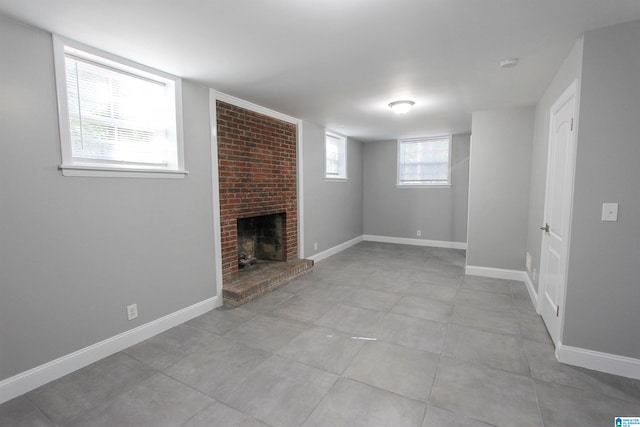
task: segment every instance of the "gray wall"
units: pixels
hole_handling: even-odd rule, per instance
[[[61,158],[58,129],[51,34],[0,17],[0,147],[0,348],[0,380],[4,379],[211,297],[215,295],[208,102],[208,89],[184,82],[184,125],[186,168],[191,172],[185,179],[142,179],[63,177],[57,168]],[[139,319],[127,322],[125,306],[138,303]]]
[[[368,235],[434,240],[450,242],[466,242],[467,210],[469,175],[469,134],[453,135],[452,150],[452,186],[448,188],[397,188],[397,144],[396,140],[364,143],[364,232]],[[422,232],[420,237],[415,236],[418,229]]]
[[[638,264],[640,256],[640,124],[640,21],[585,33],[584,46],[572,227],[563,344],[631,357],[640,358],[640,281],[638,277]],[[620,203],[618,222],[604,222],[600,220],[602,202],[616,202]]]
[[[569,86],[575,79],[580,79],[582,68],[583,41],[581,37],[576,43],[558,71],[536,106],[535,117],[534,138],[532,155],[531,184],[529,196],[529,217],[527,231],[527,240],[526,249],[532,258],[532,270],[527,272],[536,292],[538,291],[539,281],[540,261],[542,232],[539,228],[543,223],[549,134],[550,108],[556,100]],[[534,268],[536,272],[535,279],[533,273]]]
[[[474,112],[472,116],[472,143],[470,161],[470,173],[467,265],[505,269],[524,270],[526,245],[534,115],[534,107],[521,107],[508,109]]]
[[[325,129],[311,123],[303,122],[303,168],[304,222],[304,256],[308,257],[362,235],[363,231],[362,219],[363,215],[363,174],[362,158],[363,144],[351,138],[347,139],[347,181],[332,181],[324,179],[324,165]],[[317,241],[318,249],[314,251],[314,245]]]

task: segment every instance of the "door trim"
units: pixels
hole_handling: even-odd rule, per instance
[[[570,158],[570,167],[564,171],[565,177],[569,177],[569,185],[567,190],[568,208],[566,213],[567,231],[562,249],[564,261],[564,274],[562,278],[562,287],[560,299],[558,304],[560,308],[559,319],[559,327],[556,346],[560,346],[563,338],[568,276],[568,267],[570,259],[570,248],[572,224],[575,176],[579,122],[579,79],[575,79],[568,87],[556,100],[550,108],[548,121],[549,125],[547,156],[547,167],[545,183],[545,195],[543,221],[547,221],[549,208],[547,198],[551,159],[551,141],[553,129],[552,125],[554,112],[572,96],[574,105],[573,129]],[[543,253],[544,247],[541,243],[540,264],[540,273],[538,294],[536,311],[541,315],[547,283],[542,274],[546,269],[546,258]]]
[[[219,187],[218,154],[217,125],[217,111],[216,107],[217,93],[214,89],[209,89],[209,113],[211,156],[211,163],[212,203],[212,214],[214,245],[214,262],[216,282],[215,281],[216,295],[219,297],[217,302],[220,307],[223,303],[222,295],[223,289],[222,259],[221,242],[221,223],[220,210]]]

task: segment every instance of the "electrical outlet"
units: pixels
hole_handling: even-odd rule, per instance
[[[127,306],[127,312],[128,320],[132,320],[138,317],[138,311],[137,304],[134,304]]]
[[[603,203],[602,206],[602,221],[613,221],[613,222],[617,221],[618,215],[618,203]]]
[[[531,262],[532,264],[531,254],[527,252],[526,255],[526,267],[527,271],[531,271]]]
[[[318,244],[316,241],[314,244],[314,250],[318,250]]]
[[[421,231],[419,228],[416,232],[416,236],[419,237],[421,237]]]

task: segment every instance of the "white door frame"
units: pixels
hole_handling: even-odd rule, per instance
[[[570,251],[570,247],[574,193],[575,173],[578,133],[579,97],[579,80],[575,79],[551,106],[549,114],[549,131],[547,159],[547,168],[545,186],[545,197],[543,223],[548,220],[549,199],[549,193],[548,189],[551,169],[551,149],[552,127],[554,114],[572,95],[574,99],[574,107],[573,130],[571,140],[571,147],[569,155],[569,167],[564,172],[569,183],[565,197],[568,198],[568,208],[563,213],[567,226],[566,235],[563,242],[562,253],[564,264],[562,282],[562,289],[558,301],[560,312],[558,316],[559,327],[556,345],[556,353],[562,342],[564,327],[568,270]],[[539,294],[536,310],[541,315],[544,302],[544,297],[547,284],[543,274],[546,270],[544,251],[544,244],[541,244],[540,263]]]

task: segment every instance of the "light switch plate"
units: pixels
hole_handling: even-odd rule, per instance
[[[617,221],[618,213],[618,203],[603,203],[602,208],[602,221]]]

